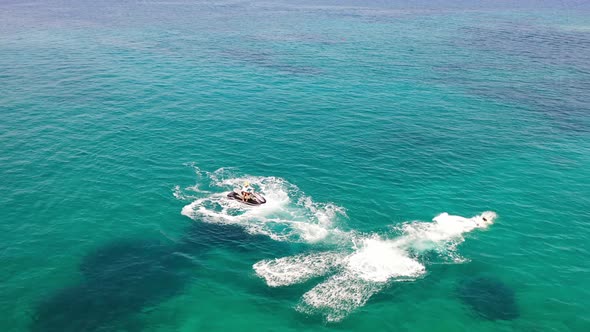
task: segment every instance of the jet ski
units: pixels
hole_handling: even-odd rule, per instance
[[[252,193],[249,198],[248,200],[243,200],[241,194],[234,191],[228,193],[227,197],[228,199],[232,199],[244,204],[253,206],[257,206],[266,203],[266,199],[262,196],[257,193]]]

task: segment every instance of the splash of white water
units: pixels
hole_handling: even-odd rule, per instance
[[[460,243],[464,241],[463,234],[478,228],[485,228],[493,223],[496,217],[495,212],[486,212],[471,218],[441,214],[434,218],[432,222],[414,222],[406,223],[396,229],[402,231],[400,236],[387,238],[373,234],[363,236],[351,235],[353,241],[352,252],[347,248],[339,252],[328,252],[294,256],[262,261],[254,264],[254,271],[270,286],[275,287],[300,283],[313,278],[332,274],[333,275],[305,293],[297,309],[302,312],[323,315],[327,321],[339,321],[357,308],[364,305],[369,298],[393,281],[405,281],[414,280],[426,273],[426,267],[420,260],[420,255],[428,251],[435,251],[440,254],[453,256],[454,248]]]
[[[344,209],[331,203],[322,203],[314,202],[312,198],[306,195],[294,185],[278,177],[236,176],[231,170],[221,169],[211,173],[202,171],[195,167],[198,183],[194,186],[181,190],[177,187],[174,191],[174,196],[180,199],[194,200],[182,208],[182,214],[195,220],[214,223],[235,224],[242,226],[247,231],[253,234],[263,234],[280,241],[295,241],[316,242],[324,239],[333,234],[335,229],[335,220],[340,216],[345,216]],[[241,186],[244,181],[249,181],[256,190],[267,199],[267,203],[256,207],[248,206],[234,200],[227,199],[227,193],[237,187]]]

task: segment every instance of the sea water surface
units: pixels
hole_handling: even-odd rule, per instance
[[[262,1],[3,1],[0,7],[0,331],[577,331],[590,331],[590,10],[584,2],[530,1],[515,6],[512,2]],[[225,194],[248,179],[269,201],[264,206],[250,207],[225,199]]]

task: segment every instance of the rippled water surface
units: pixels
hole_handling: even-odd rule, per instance
[[[514,8],[509,2],[468,4],[464,2],[439,3],[337,2],[221,1],[34,2],[0,1],[0,14],[0,331],[362,331],[589,331],[590,235],[590,14],[584,2]],[[226,199],[225,194],[248,179],[269,202],[254,208]]]

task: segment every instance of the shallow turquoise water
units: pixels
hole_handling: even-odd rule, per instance
[[[590,15],[581,7],[537,9],[446,8],[370,5],[288,5],[279,2],[209,3],[172,2],[19,4],[8,1],[0,4],[0,190],[0,260],[0,330],[7,331],[226,331],[230,330],[585,331],[590,329],[589,253],[590,159]],[[270,200],[263,209],[246,209],[222,199],[224,193],[249,178]],[[485,229],[447,228],[429,220],[443,212],[468,218],[493,210],[499,217]],[[282,286],[273,276],[283,268]]]

